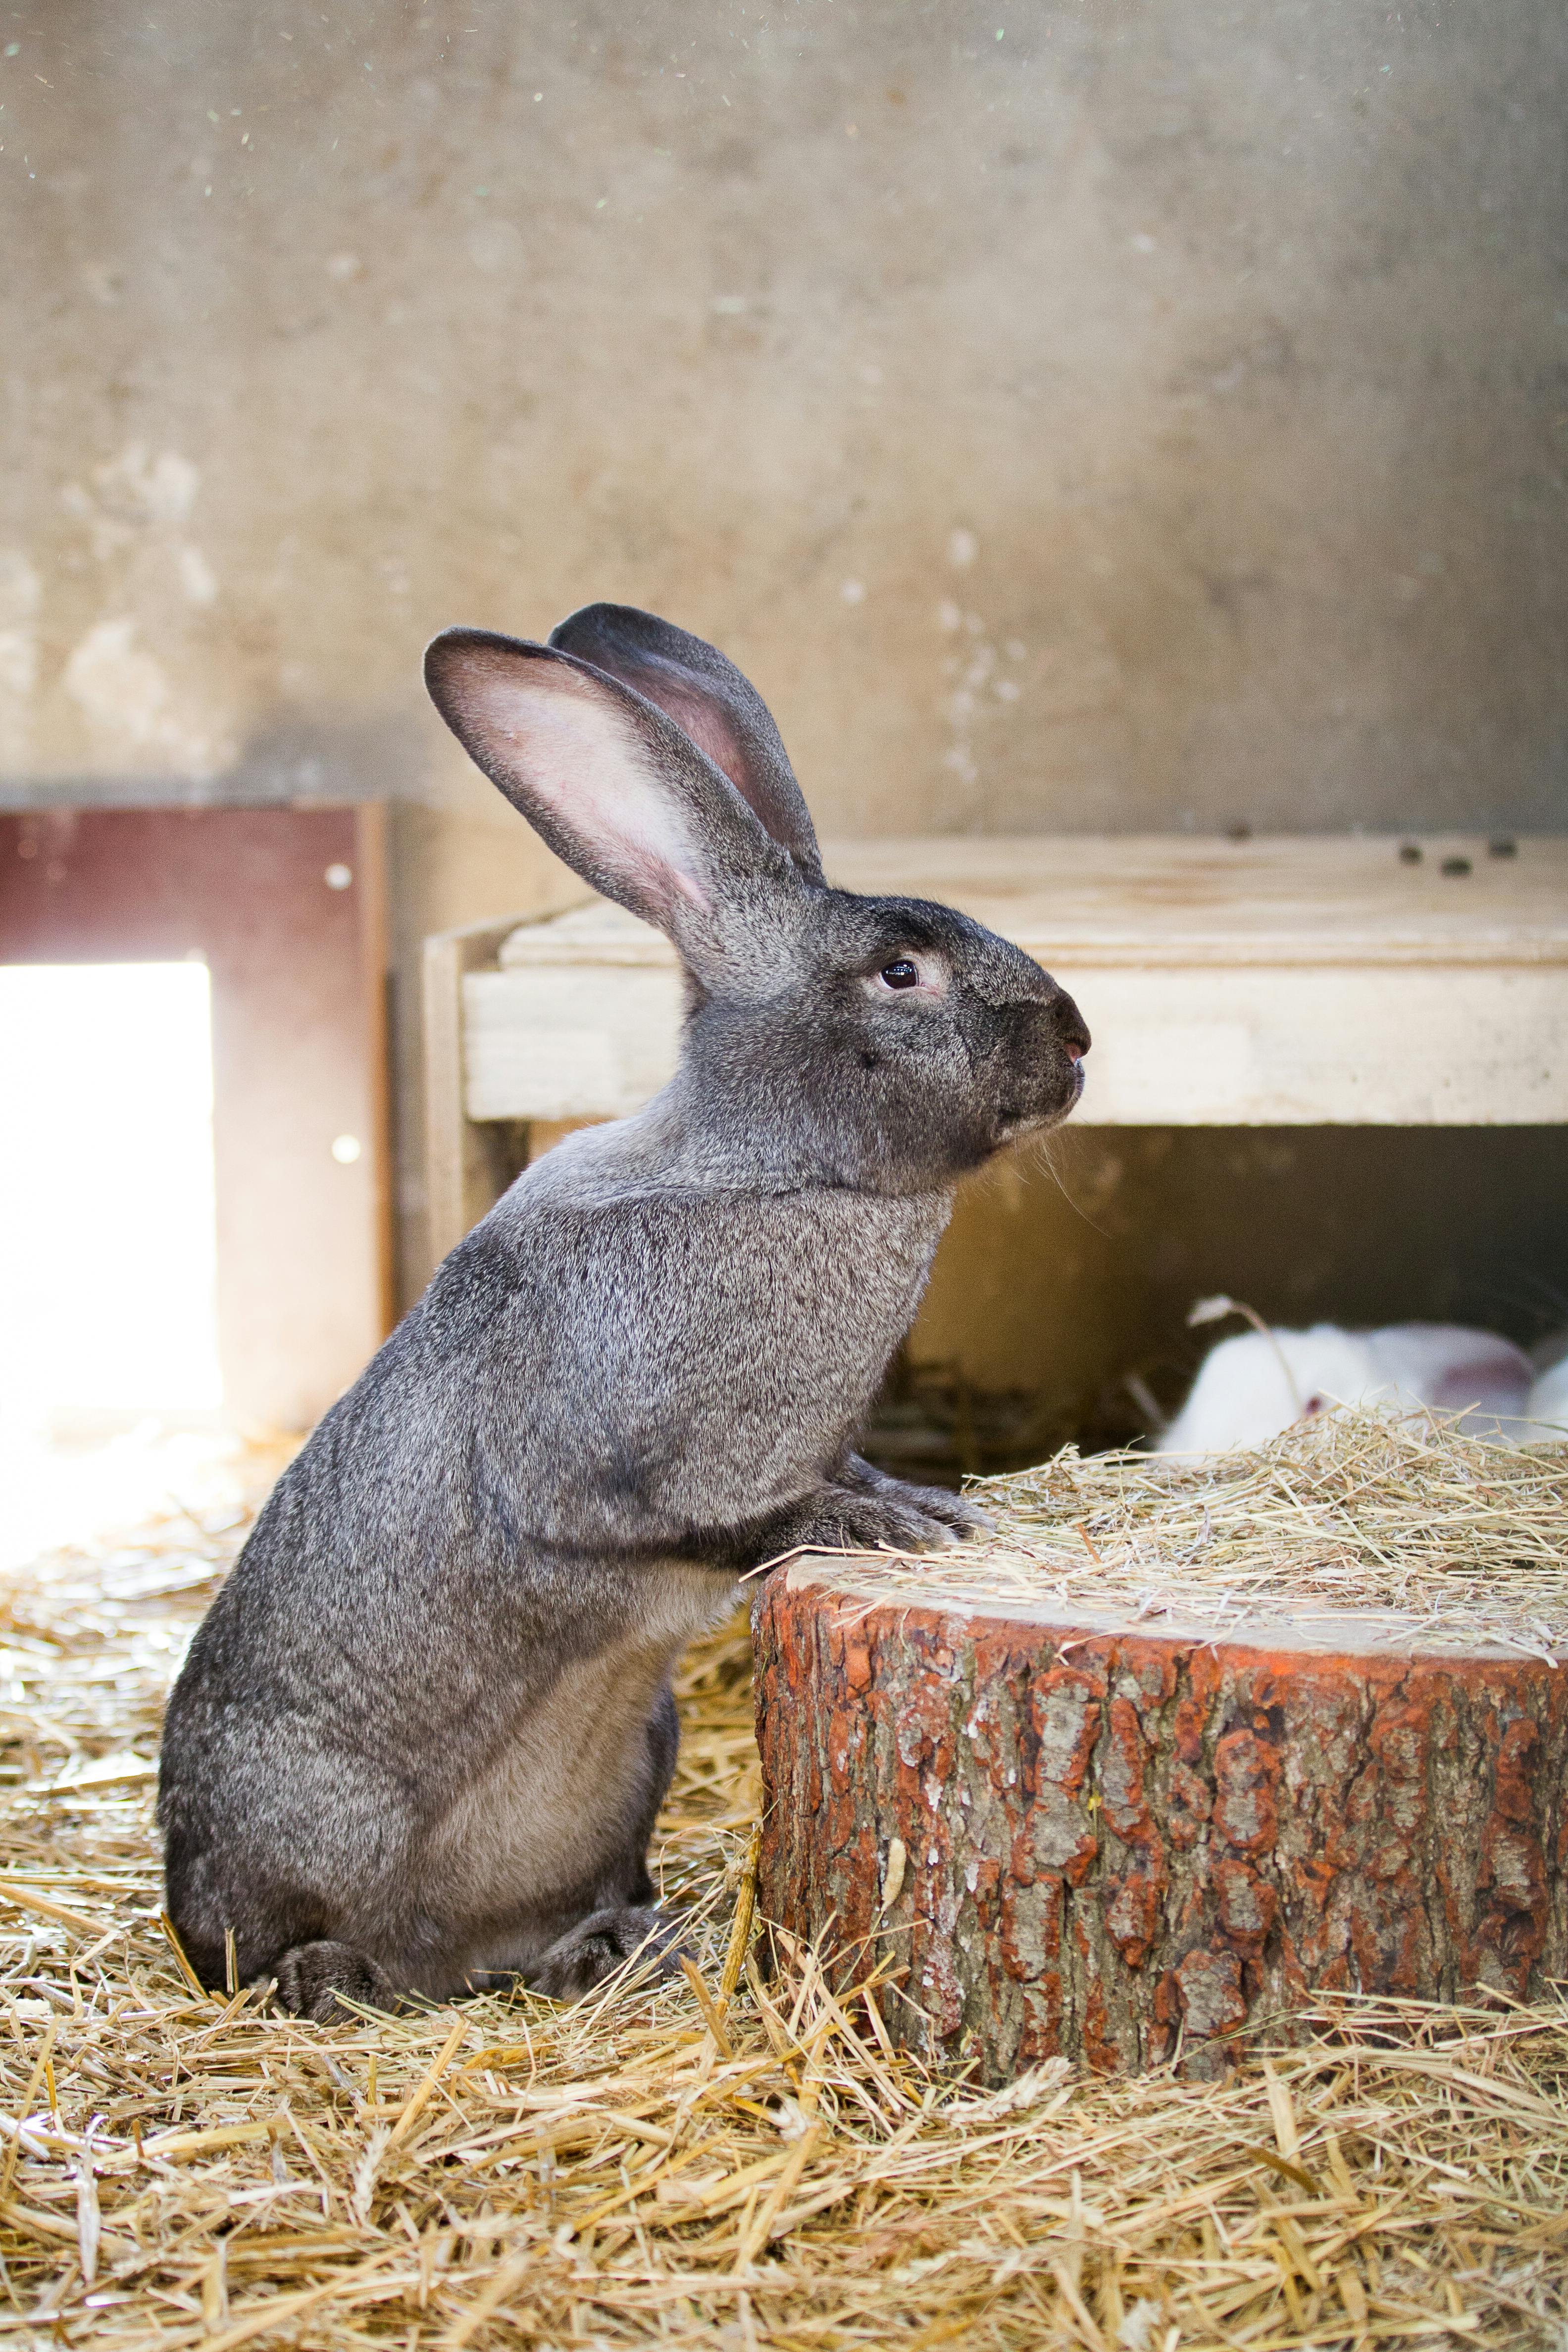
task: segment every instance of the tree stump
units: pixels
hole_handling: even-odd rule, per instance
[[[842,1983],[906,1971],[879,1997],[889,2030],[921,2054],[973,2056],[991,2083],[1052,2054],[1110,2072],[1178,2060],[1191,2073],[1215,2072],[1237,2030],[1287,2011],[1320,1989],[1451,1999],[1479,1986],[1529,2000],[1568,1973],[1568,1671],[1497,1647],[1419,1654],[1379,1644],[1352,1612],[1303,1637],[1276,1618],[1264,1640],[1216,1640],[1212,1626],[1161,1627],[943,1596],[923,1604],[878,1584],[876,1566],[816,1556],[775,1571],[757,1604],[757,1718],[766,1797],[760,1893],[765,1916],[834,1953]]]

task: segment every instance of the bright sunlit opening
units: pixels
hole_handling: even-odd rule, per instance
[[[9,1441],[66,1412],[212,1412],[223,1402],[216,1328],[216,1235],[212,1174],[212,993],[205,964],[10,964],[0,968],[0,1402]]]
[[[222,1403],[216,1318],[216,1223],[212,1181],[212,991],[205,964],[10,964],[0,968],[0,1407],[25,1422],[75,1405],[201,1412]]]
[[[206,1412],[222,1404],[216,1328],[210,984],[205,963],[0,967],[0,1411],[11,1425],[41,1423],[64,1408]]]
[[[210,985],[204,963],[0,968],[0,1570],[39,1559],[63,1546],[99,1543],[160,1513],[227,1498],[235,1442],[217,1421],[222,1394],[217,1343]]]

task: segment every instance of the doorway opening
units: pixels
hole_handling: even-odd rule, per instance
[[[95,1537],[210,1489],[210,1473],[231,1444],[224,1427],[217,1326],[211,989],[205,960],[174,962],[0,965],[0,1469],[8,1496],[0,1559],[7,1562]]]

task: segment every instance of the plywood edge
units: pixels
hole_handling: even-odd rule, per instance
[[[354,810],[354,854],[370,1110],[373,1201],[377,1261],[379,1336],[385,1337],[396,1317],[396,1284],[393,1174],[392,1082],[390,1065],[390,932],[386,809],[384,802],[358,803]]]
[[[519,918],[486,921],[432,935],[424,941],[421,959],[422,1031],[424,1048],[426,1190],[430,1261],[437,1265],[458,1243],[489,1203],[475,1197],[482,1177],[482,1156],[477,1152],[465,1108],[462,983],[466,974],[493,963],[500,943],[519,927]]]

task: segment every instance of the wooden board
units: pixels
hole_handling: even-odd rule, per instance
[[[1524,838],[1504,857],[1476,838],[1427,840],[1414,864],[1387,838],[1289,838],[1234,843],[1178,837],[912,840],[828,845],[828,872],[847,888],[944,898],[1022,944],[1079,997],[1095,1037],[1079,1121],[1093,1124],[1535,1124],[1568,1120],[1568,840]],[[674,1067],[681,1005],[674,955],[660,933],[597,901],[560,918],[520,928],[461,980],[465,1115],[471,1121],[621,1116],[654,1093]]]
[[[483,1128],[468,1115],[465,1096],[465,981],[475,969],[493,968],[497,954],[516,925],[490,921],[442,933],[424,940],[421,974],[426,1203],[432,1261],[438,1262],[495,1201],[498,1188]]]
[[[829,880],[848,890],[931,898],[957,906],[1051,964],[1143,969],[1479,963],[1568,964],[1568,837],[1521,837],[1500,858],[1477,836],[1426,837],[1419,845],[1364,836],[1279,836],[1245,841],[1160,836],[913,837],[824,845]],[[674,961],[664,936],[605,902],[595,899],[546,923],[521,927],[499,954],[500,967],[607,961],[656,966]],[[1415,865],[1400,857],[1406,846],[1421,848]],[[1469,869],[1461,876],[1442,871],[1457,860]]]
[[[1240,842],[1181,835],[930,839],[830,845],[830,878],[848,889],[898,891],[947,899],[1041,957],[1053,970],[1352,966],[1568,963],[1568,837],[1521,837],[1509,856],[1493,856],[1485,840],[1470,836],[1424,837],[1418,845],[1370,836],[1274,836]],[[1403,845],[1419,846],[1419,863],[1401,860]],[[1442,870],[1458,860],[1469,869],[1460,876]]]

